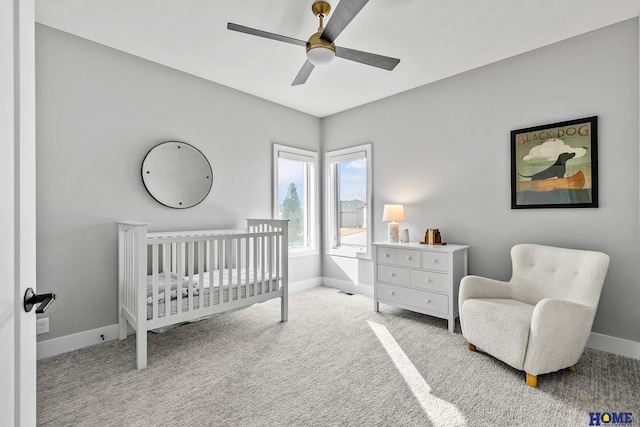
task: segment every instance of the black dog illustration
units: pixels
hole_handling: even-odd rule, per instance
[[[561,153],[558,157],[556,162],[552,165],[546,169],[533,175],[529,176],[520,175],[525,178],[531,178],[531,180],[542,180],[554,178],[564,178],[566,171],[566,162],[571,159],[577,155],[574,153]]]

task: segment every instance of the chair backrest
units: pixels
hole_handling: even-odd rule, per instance
[[[513,274],[510,282],[514,284],[514,298],[523,302],[534,305],[544,298],[554,298],[571,301],[586,305],[596,309],[598,304],[602,287],[609,265],[609,255],[600,252],[562,248],[531,244],[520,244],[513,247],[511,251]]]

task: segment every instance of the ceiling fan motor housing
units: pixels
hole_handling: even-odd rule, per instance
[[[335,55],[335,44],[321,38],[322,30],[313,34],[308,40],[306,48],[307,52],[312,49],[321,48],[330,49]]]
[[[317,32],[312,35],[307,42],[306,49],[308,59],[315,65],[325,65],[332,61],[335,56],[335,44],[326,40],[321,38],[321,36],[324,30],[323,25],[323,19],[330,13],[330,4],[324,1],[317,1],[312,6],[312,11],[320,20],[320,24]]]
[[[321,32],[317,32],[311,36],[307,43],[306,50],[308,59],[315,65],[325,65],[332,61],[335,56],[335,44],[320,38]]]

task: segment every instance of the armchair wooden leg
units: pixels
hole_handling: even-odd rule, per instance
[[[576,365],[573,365],[568,368],[571,372],[576,372],[577,370],[575,366]]]
[[[468,343],[468,349],[471,351],[475,352],[476,350],[476,349],[475,345],[474,345],[470,343]]]
[[[537,376],[526,373],[526,384],[532,387],[537,387]]]

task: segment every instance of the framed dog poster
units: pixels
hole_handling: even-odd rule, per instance
[[[511,131],[511,209],[536,208],[598,208],[597,139],[597,116]]]

